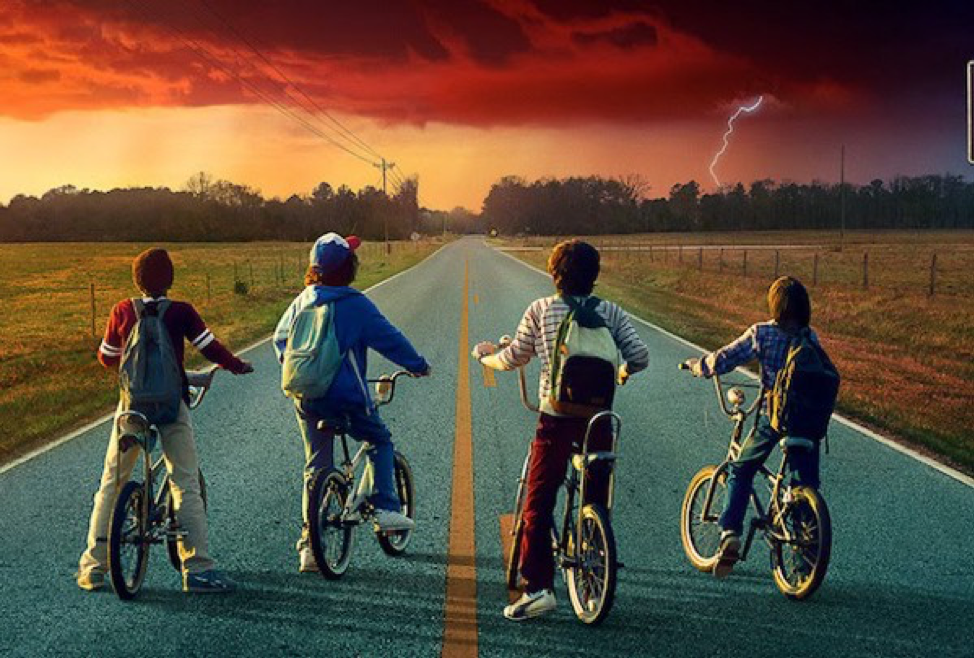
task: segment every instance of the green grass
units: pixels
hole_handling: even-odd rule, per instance
[[[131,259],[149,245],[121,243],[63,243],[54,244],[0,244],[0,464],[110,411],[117,399],[117,374],[104,369],[94,358],[111,308],[120,299],[137,295],[131,280]],[[245,243],[237,244],[167,244],[177,272],[170,297],[192,302],[219,340],[237,351],[268,335],[291,299],[302,286],[309,245],[288,243]],[[362,263],[355,286],[364,289],[419,262],[438,248],[436,243],[398,243],[388,257],[380,244],[366,243],[359,251]],[[189,348],[187,367],[201,366],[206,362]],[[234,280],[245,282],[247,294],[234,293]],[[92,329],[92,284],[94,288],[94,333]]]
[[[898,440],[974,474],[974,233],[939,234],[914,240],[913,234],[880,233],[884,247],[880,252],[874,243],[860,235],[858,244],[874,244],[872,253],[881,254],[869,289],[863,289],[854,265],[812,287],[813,324],[844,377],[839,401],[840,412]],[[765,255],[750,267],[748,277],[727,264],[721,270],[713,252],[706,252],[703,270],[699,270],[698,251],[685,250],[682,264],[672,251],[665,260],[656,252],[651,262],[648,253],[606,250],[597,293],[624,305],[634,313],[711,350],[737,337],[749,324],[767,319],[765,295],[773,274],[773,262]],[[779,259],[779,274],[793,274],[808,283],[811,254],[836,255],[828,250],[831,234],[817,236],[822,246],[802,254],[782,251]],[[944,288],[932,297],[927,295],[930,250],[936,242],[939,263],[953,263],[944,273]],[[761,236],[766,244],[791,244],[816,240],[815,233],[779,233]],[[518,252],[517,256],[543,268],[547,251]],[[723,235],[717,244],[755,244],[753,236]],[[688,235],[678,242],[693,245]]]

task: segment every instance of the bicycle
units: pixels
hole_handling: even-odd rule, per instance
[[[345,573],[350,565],[356,527],[372,520],[375,510],[369,500],[372,490],[372,466],[366,456],[371,444],[363,441],[354,456],[349,455],[348,428],[344,423],[321,420],[317,429],[332,432],[341,439],[343,459],[340,468],[333,468],[318,472],[312,481],[309,499],[309,532],[313,554],[320,573],[329,580],[340,579]],[[401,513],[411,519],[415,519],[415,496],[413,475],[408,460],[397,450],[394,455],[395,483],[401,506]],[[413,530],[381,531],[376,524],[374,530],[377,541],[384,552],[391,556],[399,556],[405,551],[412,537]],[[376,384],[376,407],[392,403],[397,380],[402,376],[419,377],[407,371],[399,371],[390,376],[367,380],[371,384]],[[361,474],[356,473],[362,465]]]
[[[765,477],[769,493],[769,501],[765,510],[755,490],[751,490],[750,501],[754,513],[739,560],[745,561],[755,536],[759,530],[770,549],[771,567],[776,586],[788,599],[803,600],[811,596],[823,582],[830,560],[832,536],[830,515],[825,499],[817,489],[805,486],[783,485],[791,451],[810,448],[808,439],[784,437],[779,443],[783,456],[777,471],[773,472],[763,464],[758,472]],[[717,563],[720,542],[719,513],[724,505],[728,467],[739,455],[744,443],[741,439],[747,419],[754,415],[755,422],[747,437],[755,433],[765,395],[763,387],[757,398],[749,407],[745,407],[746,397],[739,385],[726,390],[726,399],[719,376],[714,375],[713,380],[721,410],[734,424],[726,457],[721,464],[705,466],[694,475],[688,486],[681,510],[681,537],[685,552],[692,565],[702,572],[711,573]],[[680,369],[690,369],[689,361],[680,364]]]
[[[108,567],[113,588],[120,599],[129,600],[135,597],[140,590],[147,571],[149,551],[152,544],[165,543],[170,563],[178,572],[182,572],[182,562],[179,555],[179,543],[186,535],[177,522],[169,473],[165,467],[163,454],[153,457],[159,436],[159,429],[138,411],[128,411],[120,414],[116,420],[120,452],[126,452],[131,449],[141,449],[143,456],[143,481],[130,480],[122,488],[117,498],[110,521],[108,537]],[[194,409],[200,405],[211,385],[216,369],[205,372],[186,372],[190,390],[190,408]],[[200,491],[205,507],[207,498],[205,480],[201,470],[199,474]]]
[[[622,425],[621,416],[607,409],[592,416],[588,423],[580,452],[573,455],[568,477],[564,479],[565,502],[561,526],[552,529],[552,547],[556,566],[561,569],[575,616],[585,624],[599,624],[607,617],[613,605],[618,571],[622,564],[618,561],[611,516],[614,499],[616,448]],[[520,473],[514,505],[513,541],[506,565],[506,577],[508,590],[517,590],[520,558],[520,546],[524,528],[522,516],[531,451],[530,445]],[[585,504],[585,485],[587,472],[595,463],[608,470],[608,494],[605,506],[595,503]],[[592,428],[600,421],[609,422],[612,434],[611,450],[589,452],[588,445]],[[527,393],[524,367],[518,369],[518,380],[521,402],[530,412],[539,413],[539,406],[530,401]],[[501,346],[506,345],[506,337],[501,339]]]

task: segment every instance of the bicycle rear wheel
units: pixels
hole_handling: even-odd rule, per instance
[[[717,467],[709,464],[695,474],[687,488],[681,511],[681,537],[685,553],[693,566],[701,572],[710,573],[716,564],[720,541],[720,529],[717,523],[717,516],[723,508],[726,497],[726,473],[722,472],[715,485],[713,495],[706,519],[703,515],[704,507]]]
[[[530,449],[523,464],[515,498],[513,516],[512,544],[506,561],[506,581],[508,590],[514,591],[518,589],[519,569],[521,542],[523,534],[523,509],[527,486],[527,476],[531,455]]]
[[[579,531],[580,543],[576,551],[573,537],[569,543],[568,550],[573,563],[565,570],[568,592],[576,617],[587,624],[599,624],[607,617],[613,605],[617,574],[617,558],[614,534],[605,508],[598,504],[589,504],[583,507]]]
[[[119,597],[124,600],[132,599],[140,589],[146,574],[150,544],[148,533],[148,520],[143,513],[143,503],[146,493],[144,488],[139,482],[127,482],[118,497],[110,521],[108,541],[109,546],[108,557],[109,573],[114,590]]]
[[[354,526],[345,523],[343,519],[344,508],[349,492],[347,483],[344,477],[339,471],[333,469],[318,473],[313,481],[309,503],[309,531],[313,553],[320,572],[325,578],[333,580],[340,578],[346,571],[350,562],[354,538]]]
[[[167,533],[166,543],[169,560],[174,569],[178,572],[182,573],[182,563],[179,553],[178,538]],[[170,530],[178,529],[178,523],[176,519],[171,487],[171,483],[167,479],[165,496],[167,508],[167,513]],[[198,472],[199,483],[201,496],[205,511],[207,507],[207,492],[205,479],[201,471]]]
[[[824,499],[818,491],[809,487],[796,487],[791,489],[791,502],[787,504],[776,531],[783,535],[785,530],[794,539],[789,542],[775,541],[772,550],[772,563],[775,582],[781,592],[790,599],[802,600],[811,596],[824,581],[830,558],[832,536],[830,515]]]
[[[401,513],[411,519],[415,520],[415,496],[413,476],[410,465],[404,456],[399,451],[395,452],[394,475],[397,492],[401,507]],[[376,530],[376,537],[383,551],[390,556],[399,556],[405,551],[412,537],[413,530],[404,530],[386,533]]]

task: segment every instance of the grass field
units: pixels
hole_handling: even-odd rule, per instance
[[[123,298],[137,295],[131,280],[131,260],[148,245],[112,243],[63,243],[54,244],[0,244],[0,464],[60,434],[111,410],[117,397],[116,374],[101,367],[94,358],[112,305]],[[309,245],[287,243],[246,243],[238,244],[167,244],[177,271],[171,298],[191,301],[220,340],[236,351],[269,334],[289,301],[302,286]],[[365,243],[360,251],[362,265],[355,285],[362,289],[410,266],[432,253],[440,245],[433,243],[397,243],[388,257],[380,244]],[[205,362],[192,350],[187,350],[188,367],[201,366]]]
[[[796,276],[809,285],[813,303],[813,324],[843,375],[839,410],[891,436],[941,457],[970,473],[974,471],[974,232],[892,232],[847,234],[843,250],[837,250],[836,233],[780,232],[774,233],[627,236],[623,238],[590,238],[603,249],[603,271],[597,293],[626,305],[631,311],[710,349],[734,339],[748,324],[767,319],[766,290],[775,273],[775,255],[778,251],[778,274]],[[553,238],[505,241],[522,258],[542,268]],[[930,263],[936,251],[936,295],[929,296]],[[862,254],[868,253],[868,288],[862,285]],[[811,286],[815,256],[819,256],[817,285]],[[743,270],[744,244],[748,252],[747,278]],[[519,250],[544,244],[544,250]]]

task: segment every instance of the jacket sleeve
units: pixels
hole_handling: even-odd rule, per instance
[[[275,352],[279,362],[283,363],[284,354],[290,329],[296,315],[300,296],[297,296],[291,303],[279,320],[274,332],[272,341]]]
[[[366,345],[380,354],[384,357],[411,372],[417,373],[424,372],[429,366],[425,358],[419,354],[398,328],[391,324],[372,302],[366,298],[362,296],[363,325],[362,323],[363,338]]]
[[[188,304],[188,321],[185,336],[195,348],[199,350],[208,360],[235,374],[240,374],[244,368],[243,362],[217,340],[214,335],[206,326],[194,307]]]
[[[500,370],[511,370],[526,365],[533,357],[537,356],[535,347],[538,338],[541,334],[541,323],[539,315],[538,303],[534,302],[526,309],[519,324],[512,342],[505,348],[492,357],[485,358],[482,362],[489,367]]]
[[[121,335],[122,316],[121,303],[117,303],[111,311],[103,340],[97,352],[97,358],[102,365],[107,368],[118,368],[127,337]]]
[[[617,306],[613,304],[615,312],[611,330],[613,338],[627,365],[627,369],[630,374],[634,374],[648,368],[650,355],[648,347],[639,335],[632,323],[627,313]]]
[[[721,375],[732,371],[737,367],[745,364],[757,357],[759,350],[757,330],[757,325],[752,325],[738,339],[716,351],[703,357],[700,362],[701,370],[704,376]]]

